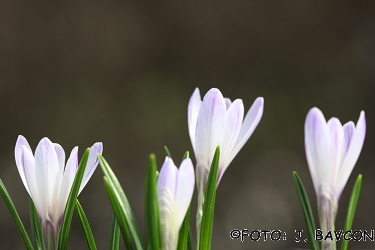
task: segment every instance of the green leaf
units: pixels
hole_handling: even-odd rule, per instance
[[[127,250],[128,249],[133,249],[133,244],[128,225],[122,206],[119,199],[117,197],[108,179],[105,175],[103,178],[104,179],[105,187],[107,191],[110,202],[120,228],[124,241]]]
[[[103,156],[99,155],[98,156],[99,163],[104,174],[105,175],[104,180],[106,188],[112,207],[114,211],[122,233],[126,245],[127,241],[130,232],[132,242],[134,243],[136,249],[139,250],[143,249],[139,229],[133,212],[128,201],[124,192],[117,178],[108,164],[105,160]]]
[[[352,191],[350,200],[347,213],[344,229],[344,232],[351,230],[354,218],[354,217],[360,194],[362,182],[362,176],[360,173],[357,178]],[[342,250],[346,250],[348,246],[349,241],[343,240],[341,248]]]
[[[193,245],[192,236],[191,227],[189,226],[188,238],[187,247],[188,250],[193,250]]]
[[[58,249],[61,250],[66,250],[68,245],[68,241],[70,230],[71,223],[73,215],[75,204],[78,194],[81,183],[83,177],[87,162],[90,150],[89,147],[85,152],[81,160],[75,177],[69,195],[65,209],[61,226],[58,243]]]
[[[87,242],[88,246],[90,250],[97,250],[93,234],[92,233],[89,223],[82,207],[80,203],[77,198],[76,203],[76,207],[78,216]]]
[[[167,157],[172,158],[169,150],[166,145],[165,147],[164,145],[164,150]]]
[[[188,158],[189,158],[189,151],[185,152],[185,153],[182,159],[183,160],[184,160]]]
[[[307,229],[310,246],[312,250],[320,250],[319,245],[314,236],[316,229],[316,228],[312,211],[308,197],[304,187],[297,173],[293,171],[293,176],[294,184],[297,194],[298,199],[300,203],[305,221]]]
[[[149,160],[146,185],[146,199],[145,203],[146,207],[145,206],[146,216],[146,231],[148,246],[150,246],[152,250],[162,249],[163,245],[162,244],[162,236],[161,232],[160,219],[158,199],[156,187],[156,160],[155,155],[151,154]]]
[[[12,216],[21,235],[27,250],[32,250],[34,249],[27,233],[12,201],[6,188],[1,179],[0,180],[0,193],[8,209]]]
[[[111,233],[110,246],[109,250],[119,250],[120,244],[120,229],[115,215],[113,215],[112,224]]]
[[[31,198],[29,200],[30,220],[32,233],[32,237],[34,246],[34,248],[39,250],[43,250],[44,248],[43,236],[41,227],[39,217],[36,210],[35,206]]]
[[[186,250],[187,245],[188,241],[189,232],[190,220],[191,206],[191,202],[190,204],[186,214],[183,222],[179,232],[179,238],[178,243],[177,250]]]
[[[219,145],[216,149],[210,169],[206,186],[205,198],[204,200],[202,220],[199,245],[199,250],[211,250],[211,242],[213,225],[214,213],[215,202],[216,196],[216,191],[218,176],[218,168],[220,156],[220,148]]]

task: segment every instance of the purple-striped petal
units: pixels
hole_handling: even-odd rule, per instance
[[[53,144],[54,148],[57,155],[59,166],[58,172],[55,183],[55,187],[53,192],[52,197],[56,197],[58,196],[64,171],[65,163],[65,153],[63,149],[60,144],[54,143]]]
[[[74,147],[67,161],[62,181],[58,198],[59,202],[59,205],[58,210],[56,214],[60,215],[64,212],[67,200],[74,180],[78,167],[78,146]]]
[[[194,176],[194,170],[192,162],[189,157],[182,162],[177,175],[177,179],[175,195],[174,197],[178,215],[178,228],[180,228],[184,219],[193,195],[195,181]]]
[[[31,148],[30,147],[26,139],[26,138],[21,135],[19,135],[16,142],[15,151],[15,157],[16,165],[20,175],[22,181],[26,189],[30,196],[31,196],[28,185],[26,181],[24,166],[22,160],[22,150],[23,152],[22,146],[26,147],[31,153],[32,154]]]
[[[224,99],[226,106],[227,111],[228,110],[232,103],[232,101],[228,98],[224,98]]]
[[[99,154],[101,155],[103,151],[103,144],[100,142],[96,142],[90,149],[90,151],[87,163],[82,181],[80,186],[79,193],[80,193],[87,183],[91,177],[95,170],[98,164],[98,160],[97,155]]]
[[[59,164],[56,152],[54,147],[51,141],[47,138],[43,138],[39,143],[36,149],[35,154],[35,173],[38,191],[40,199],[41,206],[47,208],[51,204],[52,194],[55,187],[57,177],[59,169]]]
[[[342,163],[337,179],[337,184],[336,184],[338,192],[339,197],[358,159],[360,153],[362,149],[365,137],[366,131],[366,124],[365,115],[364,111],[361,111],[359,119],[356,126],[355,130],[353,132],[350,123],[345,130],[345,134],[347,139],[345,139],[345,143],[348,144],[347,151]]]
[[[176,191],[176,185],[178,170],[174,163],[172,159],[168,157],[166,157],[158,178],[157,188],[158,190],[166,188],[166,189],[170,190],[171,193],[173,197]]]
[[[188,108],[188,124],[189,134],[194,152],[196,153],[195,138],[198,115],[202,102],[199,90],[200,89],[196,88],[193,93],[189,101]]]
[[[218,89],[213,88],[207,92],[207,93],[204,97],[198,116],[195,141],[196,149],[196,155],[197,161],[203,160],[208,161],[206,165],[211,165],[212,158],[215,150],[217,146],[221,145],[223,136],[225,131],[225,127],[226,107],[224,99],[221,93]]]
[[[331,118],[328,122],[327,124],[328,132],[330,139],[331,146],[330,159],[330,174],[325,177],[329,178],[327,181],[331,187],[336,183],[336,178],[338,174],[342,160],[344,156],[344,133],[343,128],[340,122],[337,118]]]
[[[258,97],[254,102],[245,117],[240,131],[236,141],[227,161],[228,166],[240,150],[250,137],[259,123],[263,113],[264,107],[264,100],[262,97]]]
[[[243,104],[241,99],[236,99],[229,108],[226,113],[226,123],[224,135],[221,148],[220,149],[220,155],[219,176],[219,180],[228,166],[229,165],[228,160],[240,132],[242,125],[244,113],[244,109]]]
[[[319,189],[321,184],[328,184],[330,177],[330,171],[331,145],[325,118],[321,111],[317,108],[312,108],[309,112],[306,118],[305,125],[305,147],[307,160],[310,172],[313,182],[315,190],[318,195]]]
[[[38,213],[41,213],[42,210],[39,202],[40,198],[38,193],[36,180],[35,173],[35,162],[34,157],[32,153],[27,146],[23,145],[21,147],[21,159],[22,165],[24,169],[23,170],[25,174],[25,178],[26,184],[24,185],[28,186],[29,194],[33,201],[37,209]]]

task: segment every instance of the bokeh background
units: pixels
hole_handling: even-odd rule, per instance
[[[199,87],[203,96],[212,87],[218,87],[230,99],[242,98],[247,110],[257,96],[265,97],[265,111],[259,126],[227,170],[218,189],[212,249],[277,249],[308,248],[308,243],[294,243],[294,230],[306,230],[293,186],[292,171],[297,171],[304,182],[316,215],[316,200],[304,153],[304,120],[309,109],[317,105],[327,118],[336,116],[344,123],[350,120],[357,121],[361,110],[366,110],[367,134],[363,150],[341,198],[336,227],[342,229],[350,192],[357,174],[363,174],[363,188],[354,225],[355,229],[375,230],[375,167],[374,163],[375,141],[375,1],[343,1],[339,2],[305,1],[219,1],[206,2],[194,1],[186,3],[177,1],[82,1],[65,3],[49,2],[0,1],[0,176],[10,193],[25,225],[29,228],[28,195],[20,179],[14,160],[14,145],[19,134],[25,135],[34,150],[41,138],[46,136],[62,145],[68,154],[75,145],[80,146],[80,153],[97,141],[104,142],[104,155],[119,178],[131,203],[142,232],[144,228],[144,190],[146,169],[149,153],[155,153],[160,167],[164,159],[163,146],[167,144],[177,163],[186,150],[192,151],[187,129],[187,103],[195,87]],[[79,197],[91,224],[98,248],[107,250],[112,215],[102,178],[102,173],[99,168]],[[4,202],[0,200],[0,249],[24,249],[24,245]],[[286,241],[241,241],[230,239],[229,232],[235,228],[281,230],[286,233]],[[77,216],[75,214],[69,242],[69,249],[87,249]],[[349,243],[352,249],[375,249],[375,241]]]

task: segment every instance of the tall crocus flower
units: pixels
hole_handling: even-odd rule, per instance
[[[214,155],[215,149],[220,145],[220,154],[218,174],[218,183],[219,183],[225,171],[231,162],[255,130],[262,116],[264,107],[264,101],[262,97],[257,97],[244,119],[244,107],[241,99],[237,99],[233,102],[229,99],[224,97],[218,89],[213,88],[208,91],[202,101],[198,87],[196,88],[190,99],[188,107],[188,121],[189,133],[196,159],[196,175],[198,194],[197,231],[199,240],[200,227],[203,208],[205,187],[212,160]]]
[[[194,169],[190,158],[183,160],[179,169],[175,165],[172,159],[167,156],[161,169],[158,180],[157,187],[161,225],[163,241],[163,250],[175,250],[177,247],[179,234],[179,230],[181,226],[191,201],[194,188]]]
[[[318,209],[321,228],[326,234],[328,230],[334,230],[334,223],[337,212],[338,205],[338,201],[362,149],[365,136],[366,128],[365,115],[364,111],[361,112],[356,127],[352,121],[350,121],[342,126],[340,122],[337,118],[331,118],[327,123],[322,112],[317,108],[312,108],[307,115],[305,123],[305,147],[307,160],[318,202]],[[322,249],[332,249],[334,242],[330,241],[322,241]]]
[[[17,140],[15,148],[15,158],[17,167],[23,183],[35,206],[42,226],[44,242],[46,249],[57,249],[58,237],[62,219],[69,194],[73,182],[78,168],[78,147],[74,147],[69,157],[65,167],[65,153],[63,149],[59,144],[53,143],[46,137],[41,140],[36,148],[34,156],[25,137],[20,135]],[[102,143],[95,143],[91,148],[87,164],[82,181],[79,192],[84,188],[97,166],[98,162],[96,155],[102,153],[103,148]]]

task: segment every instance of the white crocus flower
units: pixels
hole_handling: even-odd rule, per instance
[[[46,137],[41,140],[36,148],[34,156],[25,137],[20,135],[17,140],[15,148],[15,158],[17,167],[23,183],[26,189],[33,201],[41,223],[45,245],[47,249],[57,249],[59,231],[66,204],[78,167],[78,147],[74,147],[69,157],[65,167],[65,153],[63,149],[59,144],[53,143]],[[97,154],[101,154],[103,149],[102,143],[98,142],[91,147],[87,164],[79,191],[80,193],[92,175],[98,165]]]
[[[307,115],[305,125],[305,147],[307,160],[314,187],[318,202],[318,209],[321,228],[326,234],[328,230],[334,230],[334,223],[337,212],[338,204],[339,199],[361,151],[364,141],[366,130],[365,111],[361,112],[356,127],[352,121],[350,121],[342,126],[339,120],[333,117],[327,123],[322,112],[317,108],[312,108]],[[331,249],[334,242],[329,241],[322,241],[322,249]]]
[[[179,234],[179,230],[182,224],[191,201],[193,193],[195,180],[194,177],[194,169],[190,158],[183,160],[179,169],[175,165],[172,159],[167,156],[162,167],[158,178],[157,189],[161,226],[163,241],[163,250],[175,250],[177,247]]]
[[[199,239],[200,227],[203,210],[205,186],[207,181],[208,175],[216,148],[220,145],[220,155],[218,173],[218,185],[228,166],[253,133],[259,122],[262,116],[264,107],[264,100],[261,96],[257,98],[244,118],[244,107],[241,99],[237,99],[232,102],[229,98],[224,98],[220,91],[215,88],[210,89],[206,94],[202,101],[198,87],[196,88],[191,97],[188,106],[188,123],[189,133],[196,159],[196,177],[198,193],[197,226],[198,239]]]

